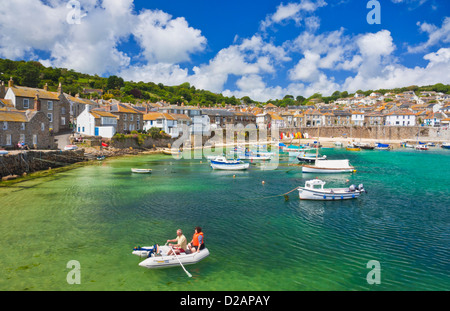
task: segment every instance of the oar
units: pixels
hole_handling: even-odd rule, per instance
[[[188,277],[192,277],[192,275],[185,269],[183,265],[179,259],[177,255],[171,246],[169,246],[175,256],[183,269],[188,276]]]

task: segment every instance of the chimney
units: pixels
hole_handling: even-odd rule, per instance
[[[145,114],[148,114],[148,104],[146,104],[146,107]]]
[[[39,111],[41,110],[41,102],[38,94],[37,92],[34,100],[34,110]]]
[[[14,84],[12,76],[11,76],[9,81],[8,82],[8,87],[10,88],[14,86]]]
[[[79,98],[79,94],[78,92],[75,96],[75,98]]]
[[[48,84],[46,83],[43,89],[46,91],[48,91]]]
[[[0,98],[4,98],[6,94],[5,86],[3,81],[1,81],[0,90]]]
[[[57,90],[59,94],[62,94],[63,93],[62,86],[61,82],[59,82],[59,85]]]

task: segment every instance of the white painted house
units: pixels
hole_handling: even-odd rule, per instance
[[[143,116],[143,130],[147,131],[154,127],[158,128],[168,134],[173,138],[179,137],[179,130],[177,126],[178,123],[177,118],[168,113],[156,112],[149,112]]]
[[[362,112],[356,111],[352,111],[351,119],[351,123],[354,125],[359,126],[363,126],[364,124],[364,113]]]
[[[117,123],[118,117],[115,115],[105,110],[97,109],[90,110],[88,105],[80,114],[76,119],[76,132],[84,135],[95,136],[99,136],[107,138],[113,137],[117,130]]]
[[[416,115],[412,112],[408,110],[400,110],[398,111],[394,111],[386,115],[386,121],[385,125],[390,126],[415,126],[416,124]]]

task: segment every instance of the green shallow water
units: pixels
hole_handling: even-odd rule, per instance
[[[251,170],[240,172],[212,171],[205,160],[174,160],[170,156],[146,155],[115,159],[65,172],[49,178],[42,178],[21,183],[9,188],[0,188],[0,290],[289,290],[450,290],[450,201],[449,151],[436,149],[423,152],[410,150],[348,152],[342,149],[321,151],[331,159],[348,158],[357,169],[356,174],[320,175],[329,187],[363,183],[368,193],[357,200],[330,202],[299,201],[297,192],[290,193],[288,202],[281,195],[317,176],[301,173],[300,167],[290,166],[288,158],[282,158],[277,170],[262,170],[252,164]],[[130,253],[133,247],[162,243],[175,237],[176,228],[181,228],[190,241],[195,225],[204,228],[206,243],[211,255],[200,263],[186,267],[194,278],[188,278],[181,268],[150,270],[138,266],[140,259]],[[366,265],[369,260],[378,260],[381,266],[381,285],[369,285],[365,279],[370,270]],[[81,285],[69,285],[65,278],[72,269],[65,267],[70,260],[77,260],[81,266]],[[131,174],[130,167],[152,167],[153,174]]]

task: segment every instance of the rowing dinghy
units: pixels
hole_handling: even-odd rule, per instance
[[[176,266],[180,266],[180,262],[184,265],[196,264],[200,261],[209,256],[209,250],[205,248],[199,252],[187,253],[182,253],[176,256],[174,255],[167,255],[171,248],[167,245],[159,246],[159,253],[156,253],[156,245],[152,246],[135,248],[132,253],[133,254],[142,257],[146,257],[146,259],[139,263],[139,266],[151,269],[168,268]]]
[[[152,169],[135,168],[134,168],[133,168],[130,170],[134,173],[151,173],[152,171]]]

